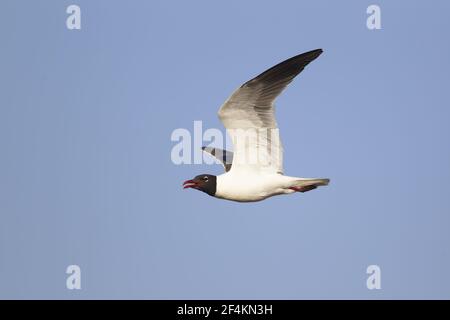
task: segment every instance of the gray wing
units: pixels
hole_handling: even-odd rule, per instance
[[[231,168],[233,160],[233,152],[228,151],[217,148],[209,147],[202,147],[202,150],[207,153],[219,160],[222,165],[223,165],[226,172],[228,172]]]
[[[273,103],[275,99],[286,87],[305,67],[322,53],[321,48],[292,57],[278,64],[245,83],[234,92],[221,107],[218,113],[220,119],[233,139],[234,149],[234,167],[237,162],[241,165],[248,165],[248,155],[257,153],[260,159],[256,162],[265,164],[253,166],[266,167],[270,171],[283,172],[282,157],[283,152],[275,116]],[[263,138],[255,138],[252,132],[250,139],[245,131],[252,128],[258,136],[262,134]],[[272,129],[270,134],[260,132]]]

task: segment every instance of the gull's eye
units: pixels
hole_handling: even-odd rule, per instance
[[[208,181],[208,177],[206,176],[205,176],[201,179],[206,182]]]

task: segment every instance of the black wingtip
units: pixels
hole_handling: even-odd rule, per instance
[[[264,81],[275,82],[280,79],[287,79],[291,80],[301,72],[309,63],[313,61],[322,54],[323,50],[321,48],[302,53],[292,57],[274,66],[260,74],[254,78],[248,81],[241,86],[241,88],[251,84],[258,81]]]
[[[324,51],[320,48],[318,49],[317,49],[302,53],[295,56],[289,59],[288,59],[281,63],[279,64],[285,63],[291,61],[309,61],[305,64],[307,64],[312,61],[319,57],[323,52]]]
[[[323,53],[323,49],[319,48],[320,49],[313,50],[319,54],[317,55],[319,55]]]
[[[319,48],[319,49],[312,50],[308,52],[303,53],[296,56],[296,57],[305,56],[312,56],[314,60],[315,59],[323,53],[323,49]]]

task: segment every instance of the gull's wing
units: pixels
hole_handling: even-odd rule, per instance
[[[209,154],[219,160],[220,162],[223,166],[226,172],[227,172],[231,169],[233,158],[233,152],[212,147],[201,147],[204,152]]]
[[[233,140],[234,152],[233,168],[246,167],[250,166],[258,170],[264,169],[270,172],[283,173],[283,152],[275,117],[273,101],[302,70],[322,53],[321,48],[301,54],[284,61],[269,69],[244,84],[233,93],[222,106],[217,114]]]

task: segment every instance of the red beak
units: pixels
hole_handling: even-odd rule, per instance
[[[183,183],[183,189],[190,188],[196,188],[198,186],[197,182],[196,182],[193,180],[188,180]]]

